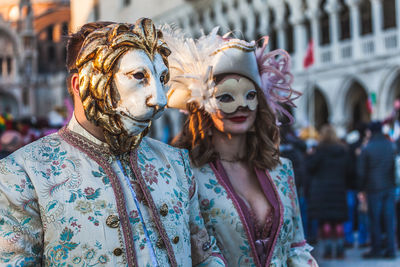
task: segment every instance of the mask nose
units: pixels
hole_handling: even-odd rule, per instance
[[[237,104],[239,109],[240,108],[247,108],[248,106],[248,104],[245,98],[243,97],[238,97]]]
[[[163,110],[167,104],[167,100],[166,96],[164,92],[164,89],[162,85],[157,85],[157,87],[155,91],[148,96],[147,95],[146,101],[146,105],[154,109],[154,114],[156,114]]]

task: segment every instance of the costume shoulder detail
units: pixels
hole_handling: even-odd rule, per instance
[[[286,165],[287,166],[290,168],[294,168],[292,167],[292,163],[290,159],[282,157],[280,157],[281,164],[279,166],[283,167],[284,166]]]
[[[54,133],[47,136],[41,138],[37,140],[22,147],[7,157],[2,160],[5,160],[10,157],[17,159],[23,159],[23,161],[44,151],[50,147],[59,147],[63,145],[64,143],[62,139],[57,133]]]
[[[140,145],[141,148],[145,149],[151,147],[152,149],[166,151],[164,152],[171,153],[175,153],[184,152],[185,150],[177,148],[162,142],[155,139],[148,137],[144,137]]]

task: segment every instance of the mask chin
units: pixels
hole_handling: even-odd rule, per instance
[[[121,115],[120,120],[122,123],[124,129],[127,133],[130,136],[134,136],[138,135],[146,129],[150,124],[150,120],[143,122],[137,121],[129,117],[123,116],[122,117]]]
[[[112,132],[103,127],[103,131],[106,141],[109,145],[112,152],[117,155],[125,153],[131,151],[139,145],[142,139],[148,132],[151,125],[151,120],[145,121],[143,122],[137,121],[127,116],[121,115],[115,115],[114,119],[117,123],[114,124],[118,129]]]

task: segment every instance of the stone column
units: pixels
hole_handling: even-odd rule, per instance
[[[212,6],[208,7],[210,8],[203,9],[199,12],[202,12],[203,18],[203,29],[204,29],[206,33],[211,31],[213,28],[213,22],[211,20],[210,13]]]
[[[255,25],[255,31],[263,36],[267,34],[269,31],[269,29],[270,25],[268,25],[269,17],[269,10],[267,5],[261,1],[260,0],[256,0],[254,3],[254,10],[258,12],[259,16],[259,21],[258,25]]]
[[[351,35],[352,43],[352,47],[353,57],[356,59],[360,58],[362,49],[360,40],[361,30],[361,26],[360,22],[361,22],[359,6],[360,2],[360,0],[345,0],[346,4],[349,6],[350,12]]]
[[[222,2],[220,1],[214,1],[210,8],[211,8],[214,10],[215,16],[215,23],[221,27],[223,33],[225,33],[225,32],[228,27],[227,21],[226,20],[226,16],[223,14],[222,9]]]
[[[396,3],[396,26],[399,32],[400,30],[400,0],[396,0],[395,5]]]
[[[294,26],[294,54],[296,58],[296,66],[293,66],[295,69],[300,70],[302,69],[303,61],[307,48],[307,44],[308,40],[306,40],[306,31],[304,23],[304,17],[293,17],[293,15],[290,21]]]
[[[380,54],[384,52],[384,41],[382,36],[383,24],[383,11],[382,0],[371,0],[372,8],[372,13],[373,31],[375,38],[373,39],[378,40],[375,42],[376,52],[378,54]]]
[[[330,37],[332,53],[332,59],[333,63],[337,62],[341,59],[339,59],[340,54],[339,39],[339,18],[338,14],[340,10],[340,6],[337,0],[328,0],[327,5],[326,3],[325,9],[328,13],[329,15],[330,31]]]
[[[288,3],[291,10],[291,15],[289,21],[293,26],[293,33],[294,51],[291,56],[295,58],[295,65],[293,65],[293,69],[302,70],[303,61],[307,48],[307,42],[308,44],[306,29],[304,24],[305,20],[305,16],[303,10],[303,5],[302,1],[294,0],[288,0]]]
[[[278,43],[278,47],[276,48],[281,48],[286,50],[287,49],[286,30],[285,23],[279,23],[281,24],[276,24],[277,35]]]
[[[255,23],[255,17],[252,15],[248,16],[245,16],[246,20],[247,27],[245,33],[245,34],[248,39],[248,40],[252,40],[256,38],[255,33],[256,26]],[[244,7],[243,15],[248,14],[254,14],[254,11],[247,7]]]
[[[185,16],[180,16],[182,23],[182,28],[187,31],[188,31],[189,27],[190,27],[189,20],[189,19],[187,15]]]
[[[276,18],[275,22],[275,26],[277,33],[278,44],[278,48],[287,49],[286,31],[285,12],[285,6],[283,1],[278,1],[280,2],[274,2],[273,12],[275,12],[275,18]]]
[[[306,13],[307,17],[310,19],[311,29],[311,39],[313,40],[314,46],[314,65],[318,65],[320,61],[319,47],[320,45],[320,28],[319,19],[320,13],[318,9],[308,9]]]
[[[3,56],[2,67],[2,74],[3,78],[8,78],[8,71],[7,60],[7,56],[5,56],[4,58]]]

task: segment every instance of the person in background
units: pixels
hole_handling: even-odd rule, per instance
[[[382,125],[378,120],[370,123],[369,128],[371,135],[370,140],[362,150],[358,159],[357,172],[361,192],[366,193],[370,223],[371,236],[372,246],[371,250],[363,255],[364,258],[373,258],[380,257],[395,258],[395,184],[395,158],[396,150],[394,144],[383,135],[382,130]],[[382,229],[385,229],[386,235],[385,242],[382,238]],[[383,216],[384,228],[381,223],[382,215]]]
[[[7,157],[9,155],[18,149],[23,145],[22,141],[22,137],[20,133],[14,130],[7,130],[1,135],[0,140],[0,159]]]
[[[310,244],[313,245],[317,244],[318,240],[318,220],[314,218],[310,218],[308,212],[308,206],[310,198],[310,185],[312,180],[312,174],[310,174],[306,168],[307,177],[304,182],[304,189],[305,197],[307,205],[307,212],[306,210],[307,216],[307,225],[306,223],[307,228],[305,231],[307,234],[307,239]],[[309,127],[302,128],[299,133],[299,138],[306,144],[305,159],[306,165],[309,158],[315,151],[316,147],[318,144],[319,137],[320,135],[318,131],[312,126],[307,126]]]
[[[307,231],[308,227],[307,208],[306,197],[307,173],[305,165],[305,153],[307,149],[306,143],[297,137],[289,123],[287,123],[280,126],[280,136],[281,136],[279,148],[281,157],[286,158],[292,161],[294,173],[296,178],[295,181],[298,195],[303,226],[305,236],[307,237],[308,235]]]
[[[307,161],[307,168],[312,177],[310,188],[309,211],[309,216],[319,221],[320,234],[322,239],[324,249],[323,258],[332,258],[336,252],[335,257],[340,258],[345,258],[344,243],[344,233],[343,224],[347,219],[346,182],[350,172],[349,155],[346,146],[337,138],[334,127],[330,125],[324,125],[321,130],[319,143],[314,152]]]
[[[350,163],[350,174],[346,182],[347,186],[348,221],[344,222],[345,242],[345,247],[350,248],[354,247],[355,241],[354,234],[354,230],[358,230],[358,238],[357,242],[359,247],[364,247],[368,245],[368,230],[366,226],[367,220],[364,213],[366,210],[366,203],[360,203],[360,201],[365,201],[365,199],[357,195],[358,190],[357,185],[357,173],[356,169],[357,165],[357,158],[365,141],[366,135],[367,124],[362,122],[357,125],[356,129],[347,135],[346,140],[349,149]]]

